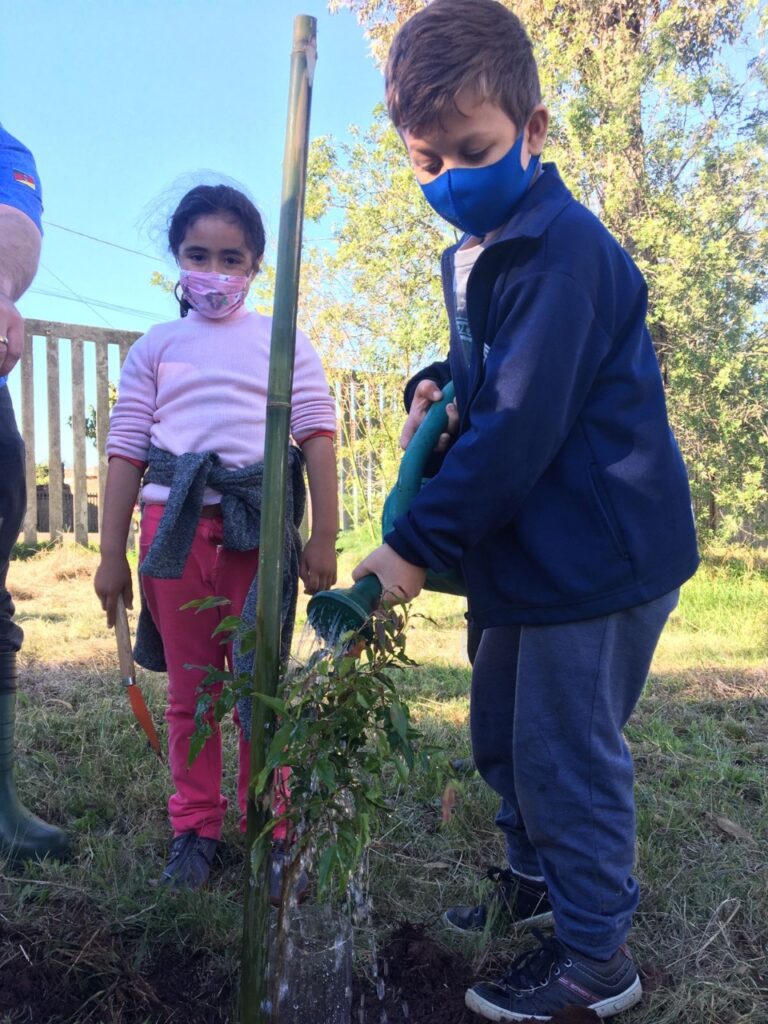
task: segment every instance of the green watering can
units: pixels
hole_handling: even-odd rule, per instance
[[[424,483],[424,468],[440,436],[446,429],[448,420],[446,406],[454,400],[454,384],[450,382],[442,389],[443,399],[432,405],[415,433],[402,457],[396,483],[386,499],[382,514],[382,534],[389,532],[396,518],[404,514]],[[345,632],[362,630],[381,599],[382,588],[378,577],[372,574],[359,579],[351,588],[322,591],[313,596],[307,607],[307,616],[310,624],[325,642],[334,645]],[[438,573],[428,569],[424,587],[428,590],[464,596],[466,592],[464,581],[458,568],[449,572]]]

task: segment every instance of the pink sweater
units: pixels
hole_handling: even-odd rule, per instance
[[[108,455],[146,462],[150,443],[175,455],[213,450],[219,455],[225,468],[234,469],[264,460],[271,318],[241,308],[223,320],[211,320],[191,310],[187,317],[153,327],[131,347],[122,369],[117,402],[113,408],[106,448]],[[335,406],[319,357],[306,336],[297,331],[292,401],[291,432],[298,444],[315,433],[335,433]],[[145,502],[165,502],[169,489],[151,483],[142,490]],[[207,503],[218,501],[218,493],[208,490],[205,499]]]

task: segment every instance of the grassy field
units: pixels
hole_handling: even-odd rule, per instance
[[[165,768],[148,752],[123,699],[112,636],[106,629],[90,585],[97,555],[67,546],[13,562],[9,581],[26,635],[19,702],[17,783],[23,801],[48,820],[66,826],[76,838],[76,857],[67,864],[0,865],[0,1024],[136,1024],[178,1021],[217,1024],[237,1020],[233,1009],[241,926],[242,844],[231,813],[221,865],[205,893],[175,895],[152,886],[164,863],[168,836],[165,809],[169,786]],[[620,1019],[632,1024],[767,1024],[768,1013],[768,560],[746,550],[711,551],[699,573],[684,589],[681,602],[661,640],[648,687],[626,734],[636,761],[639,818],[638,871],[643,896],[631,942],[648,994],[640,1006]],[[502,844],[493,824],[496,800],[477,776],[469,776],[450,825],[441,824],[439,784],[418,779],[392,793],[394,812],[375,837],[367,862],[378,946],[405,921],[445,954],[445,962],[478,973],[491,972],[526,941],[525,936],[492,932],[470,941],[441,929],[442,907],[479,898],[483,869],[502,860]],[[418,665],[403,676],[413,715],[428,739],[466,756],[469,672],[464,651],[463,603],[455,598],[427,594],[415,604],[407,643]],[[164,677],[139,674],[157,723],[162,721]],[[357,934],[358,969],[370,969],[372,935]],[[234,790],[234,733],[229,727],[225,785],[231,798]],[[346,574],[366,543],[359,537],[342,556]],[[456,1024],[470,1020],[459,1007],[433,1019]]]

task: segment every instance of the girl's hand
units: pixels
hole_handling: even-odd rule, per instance
[[[94,578],[94,588],[107,615],[107,627],[112,628],[115,622],[117,598],[122,595],[126,608],[132,608],[133,604],[132,576],[129,564],[125,555],[117,555],[111,556],[103,555]]]
[[[335,546],[336,539],[335,535],[326,539],[313,534],[309,539],[303,550],[300,566],[300,575],[304,585],[305,593],[312,594],[331,588],[335,584],[337,577],[337,562]]]

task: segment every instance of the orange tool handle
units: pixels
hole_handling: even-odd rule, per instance
[[[162,760],[162,753],[158,737],[149,711],[140,688],[136,683],[130,631],[127,613],[123,599],[121,594],[117,599],[115,629],[119,662],[122,682],[127,691],[134,715],[144,731],[153,750]]]

